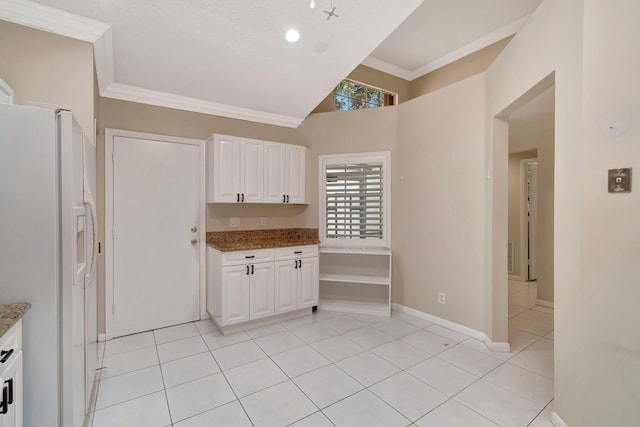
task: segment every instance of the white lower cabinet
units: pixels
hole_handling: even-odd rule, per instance
[[[274,314],[274,264],[270,262],[268,263],[252,264],[250,267],[250,288],[249,292],[250,300],[250,320],[266,317]]]
[[[23,368],[21,340],[22,329],[20,319],[0,340],[0,427],[22,427],[23,423],[22,417],[23,411],[22,405],[23,399]]]
[[[240,266],[231,266],[222,268],[221,297],[226,303],[221,308],[221,323],[226,324],[232,324],[250,320],[250,301],[249,299],[250,285],[246,271],[247,266],[242,265]]]
[[[314,306],[318,300],[318,258],[317,245],[296,247],[247,251],[221,252],[211,247],[207,247],[207,310],[212,319],[221,327],[233,325]]]

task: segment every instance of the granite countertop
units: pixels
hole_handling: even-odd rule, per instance
[[[274,248],[307,245],[315,245],[320,243],[317,229],[308,229],[295,228],[291,229],[255,230],[220,232],[207,232],[207,244],[212,247],[223,252]]]
[[[18,322],[27,311],[31,308],[31,304],[27,302],[19,302],[12,304],[0,304],[0,337],[1,337]]]

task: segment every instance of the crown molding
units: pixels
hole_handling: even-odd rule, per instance
[[[276,114],[223,104],[177,95],[117,83],[113,83],[100,95],[104,97],[158,106],[219,116],[292,128],[297,128],[304,119],[295,117]]]
[[[377,58],[369,56],[363,62],[363,64],[380,71],[411,81],[416,79],[445,66],[503,39],[517,33],[531,15],[527,15],[482,37],[450,53],[428,63],[412,71],[403,68],[386,62]]]
[[[412,72],[406,69],[387,62],[379,59],[372,56],[368,56],[361,64],[369,67],[403,79],[410,81],[414,79]]]
[[[72,14],[64,11],[30,1],[26,0],[0,0],[0,19],[42,30],[56,34],[88,42],[94,43],[103,36],[106,31],[110,29],[110,25],[91,19]]]

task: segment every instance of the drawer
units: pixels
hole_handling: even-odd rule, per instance
[[[0,375],[4,370],[4,368],[8,366],[20,353],[22,345],[21,340],[21,319],[0,339]]]
[[[222,253],[221,266],[243,265],[249,263],[256,263],[274,261],[274,249],[259,249],[257,250],[226,252]]]
[[[317,256],[318,254],[318,245],[306,245],[304,246],[297,246],[277,248],[275,256],[277,260],[286,260],[306,257]]]

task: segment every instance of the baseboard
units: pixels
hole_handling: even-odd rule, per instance
[[[107,340],[106,338],[106,334],[102,333],[103,334],[98,334],[97,339],[98,342],[103,342]]]
[[[568,426],[560,417],[555,411],[552,411],[551,416],[551,420],[552,424],[556,427],[568,427]]]
[[[393,309],[422,319],[447,328],[452,330],[469,336],[485,343],[485,344],[490,351],[501,352],[509,352],[510,348],[509,343],[501,342],[493,342],[485,333],[433,315],[399,304],[393,303],[392,306]]]
[[[552,308],[553,310],[554,306],[554,302],[544,300],[536,299],[536,305],[538,305],[543,307]]]

